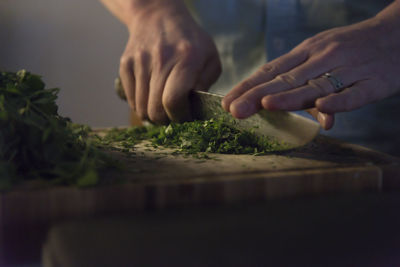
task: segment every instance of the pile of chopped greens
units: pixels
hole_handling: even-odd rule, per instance
[[[133,127],[126,129],[113,129],[103,138],[109,142],[120,141],[123,147],[127,148],[132,147],[138,142],[142,140],[150,140],[153,147],[164,146],[162,147],[176,148],[175,153],[182,154],[199,156],[199,153],[211,153],[234,154],[263,154],[283,149],[284,144],[264,136],[255,135],[253,131],[241,131],[233,127],[221,118],[202,121],[185,122],[180,124],[176,123],[172,123],[167,126]]]
[[[45,89],[45,85],[39,76],[31,74],[24,69],[16,73],[8,72],[0,72],[0,190],[7,189],[23,180],[31,180],[36,179],[47,180],[55,184],[60,184],[86,186],[96,184],[98,180],[97,168],[103,166],[108,160],[97,149],[88,138],[89,128],[85,126],[72,124],[69,119],[58,115],[56,101],[58,89]]]

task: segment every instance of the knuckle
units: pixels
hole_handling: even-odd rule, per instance
[[[127,56],[123,55],[122,57],[121,55],[120,62],[120,68],[124,69],[129,68],[132,66],[133,62],[133,58],[131,56]]]
[[[275,79],[282,83],[283,83],[290,87],[296,87],[302,84],[301,83],[294,75],[293,75],[289,73],[284,73],[286,74],[281,74],[277,76],[276,77]]]
[[[193,44],[188,41],[182,41],[178,43],[176,49],[181,55],[185,56],[193,54],[195,52],[195,48]]]
[[[332,38],[329,32],[322,32],[305,40],[297,47],[299,47],[306,50],[309,53],[322,53],[332,46],[334,47],[338,41],[332,39]]]
[[[308,85],[313,88],[318,92],[318,97],[323,97],[329,94],[330,92],[322,81],[321,79],[313,79],[308,81]]]
[[[256,86],[256,84],[253,80],[249,79],[244,81],[243,81],[239,84],[238,88],[240,88],[247,91]]]
[[[266,64],[262,66],[259,70],[260,73],[263,74],[269,74],[278,73],[279,69],[278,68],[275,64]]]
[[[323,39],[321,33],[320,33],[318,34],[317,34],[304,40],[303,43],[303,44],[312,45],[318,43]]]
[[[325,52],[325,56],[327,56],[331,58],[337,58],[343,52],[344,48],[345,48],[343,44],[339,42],[331,42],[327,47]]]
[[[311,37],[304,40],[298,47],[301,48],[305,48],[313,50],[314,49],[320,46],[322,39],[323,38],[319,35],[318,35]]]
[[[194,46],[187,42],[182,43],[184,44],[179,44],[177,48],[177,50],[181,64],[186,67],[198,67],[202,64],[198,64],[198,61],[197,52]]]
[[[179,105],[180,101],[180,99],[177,95],[173,94],[166,94],[162,99],[162,104],[164,108],[168,110],[172,110]]]
[[[316,39],[315,37],[310,37],[312,38],[308,38],[301,42],[300,46],[304,46],[308,47],[313,45],[314,43],[315,45]]]

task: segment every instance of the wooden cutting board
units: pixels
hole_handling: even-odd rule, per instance
[[[351,194],[369,192],[400,191],[400,159],[355,145],[345,143],[323,136],[318,136],[312,143],[298,150],[261,156],[243,155],[211,155],[212,159],[205,160],[170,154],[171,150],[152,149],[144,144],[135,147],[136,156],[127,157],[123,152],[109,152],[114,156],[121,160],[127,168],[125,172],[107,171],[101,174],[105,180],[105,185],[84,189],[73,187],[60,187],[34,188],[24,185],[10,192],[0,194],[0,265],[20,258],[21,253],[25,255],[24,259],[31,260],[40,257],[42,243],[50,226],[65,221],[114,215],[130,215],[143,210],[151,210],[175,207],[205,205],[210,204],[214,206],[235,202],[262,201],[279,198],[292,198],[300,196],[329,196],[347,193]],[[114,184],[114,180],[126,180],[121,184]]]
[[[358,146],[342,142],[320,135],[311,144],[295,151],[260,156],[244,155],[211,155],[212,159],[205,160],[177,155],[170,155],[170,150],[153,149],[143,144],[136,147],[136,155],[129,157],[119,151],[111,153],[125,163],[127,170],[123,172],[109,171],[101,174],[106,178],[106,182],[121,179],[127,181],[121,184],[107,185],[84,189],[73,187],[54,187],[38,189],[22,188],[0,195],[0,226],[14,225],[23,222],[39,223],[70,218],[81,217],[113,213],[122,213],[150,209],[161,209],[167,207],[198,204],[215,204],[301,196],[354,192],[377,192],[400,189],[400,159]]]

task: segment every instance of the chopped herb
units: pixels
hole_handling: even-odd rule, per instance
[[[249,154],[260,155],[282,149],[284,145],[268,137],[255,135],[253,131],[241,131],[229,125],[222,119],[213,119],[202,121],[185,122],[180,124],[176,123],[172,123],[166,126],[133,127],[126,129],[113,129],[105,136],[105,140],[115,141],[124,140],[130,140],[132,148],[138,142],[142,140],[150,140],[153,147],[156,148],[162,146],[176,149],[172,154],[178,154],[191,155],[200,159],[205,159],[210,158],[207,153],[238,154]]]

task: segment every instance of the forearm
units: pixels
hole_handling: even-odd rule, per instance
[[[182,0],[100,0],[121,22],[128,26],[133,18],[140,15],[144,13],[151,14],[152,11],[168,11],[169,13],[174,12],[182,12],[186,13],[188,12]]]
[[[382,31],[386,32],[391,35],[397,35],[396,40],[400,35],[400,0],[395,0],[388,6],[375,16],[374,18],[378,23],[379,26]]]

